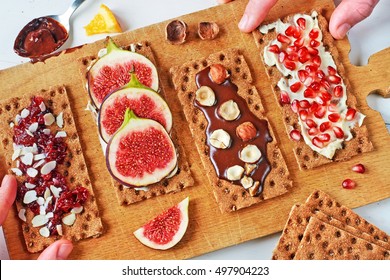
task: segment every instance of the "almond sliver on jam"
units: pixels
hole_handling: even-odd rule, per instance
[[[346,103],[347,99],[346,86],[338,72],[337,67],[330,52],[326,51],[322,41],[322,32],[319,26],[317,12],[313,12],[311,15],[297,14],[291,17],[289,22],[284,23],[280,19],[275,22],[262,26],[258,29],[263,35],[274,29],[277,37],[264,48],[263,56],[265,64],[269,66],[275,66],[283,76],[277,84],[280,90],[280,101],[283,106],[290,105],[292,110],[297,114],[302,137],[305,142],[311,149],[328,158],[332,159],[337,149],[342,149],[342,143],[353,138],[351,130],[355,125],[361,126],[365,116],[353,108],[349,108]]]

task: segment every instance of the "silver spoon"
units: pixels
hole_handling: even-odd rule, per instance
[[[67,10],[62,15],[50,15],[34,19],[27,24],[19,33],[14,44],[14,50],[19,56],[34,58],[49,54],[61,47],[68,39],[70,30],[70,19],[74,11],[86,0],[75,0]]]

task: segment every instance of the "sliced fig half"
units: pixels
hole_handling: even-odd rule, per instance
[[[165,250],[170,248],[177,244],[183,237],[187,229],[189,220],[188,215],[188,210],[189,198],[187,197],[178,204],[170,208],[156,217],[134,232],[135,237],[143,244],[154,249]]]
[[[151,89],[142,85],[138,80],[135,74],[132,72],[130,82],[119,90],[111,93],[105,98],[100,108],[98,121],[100,134],[103,140],[107,143],[111,137],[121,126],[124,120],[124,115],[127,109],[132,110],[137,117],[155,120],[160,123],[166,130],[169,133],[172,127],[172,114],[166,102],[158,93]]]
[[[127,109],[125,113],[124,122],[117,132],[113,135],[107,145],[106,154],[106,161],[108,169],[112,176],[122,184],[131,187],[135,187],[146,186],[160,181],[171,173],[177,165],[177,154],[173,143],[164,127],[156,121],[150,119],[138,118],[133,111]]]
[[[91,99],[97,108],[99,108],[105,97],[110,93],[118,89],[126,84],[130,81],[130,72],[134,72],[141,83],[146,86],[151,88],[157,92],[159,85],[157,70],[154,64],[149,59],[142,55],[134,52],[122,49],[116,46],[112,39],[109,36],[107,47],[107,53],[97,60],[88,71],[88,88]]]

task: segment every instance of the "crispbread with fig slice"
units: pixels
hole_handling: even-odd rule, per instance
[[[302,137],[298,141],[294,141],[294,152],[300,169],[309,169],[336,161],[344,161],[356,155],[371,151],[374,149],[369,137],[368,128],[364,125],[359,127],[355,125],[355,127],[351,129],[352,139],[348,141],[343,141],[341,149],[337,149],[334,155],[331,159],[324,156],[319,153],[306,144]],[[276,29],[270,29],[268,33],[262,34],[258,28],[253,33],[257,45],[260,51],[260,55],[264,63],[266,72],[272,83],[272,89],[274,92],[276,101],[281,106],[283,120],[288,134],[294,129],[302,133],[302,129],[299,123],[299,119],[298,114],[293,111],[292,105],[281,102],[281,95],[282,91],[278,85],[279,80],[283,78],[283,74],[274,66],[269,66],[266,64],[263,52],[266,46],[276,38]],[[334,40],[328,31],[328,22],[319,10],[318,15],[318,23],[323,35],[322,41],[326,51],[329,51],[337,67],[337,71],[346,86],[347,106],[354,109],[358,108],[357,100],[354,94],[354,90],[348,80],[348,76],[339,56],[339,51],[335,45]],[[290,22],[293,14],[282,19],[282,22]],[[288,103],[293,102],[291,98]],[[265,21],[264,25],[268,24]],[[344,137],[341,134],[340,138]],[[308,126],[313,127],[314,125]]]
[[[66,135],[64,139],[67,146],[66,156],[63,164],[57,164],[57,171],[66,178],[66,184],[71,191],[80,186],[88,190],[89,195],[83,206],[82,212],[77,214],[75,222],[70,226],[62,226],[63,237],[72,241],[76,241],[87,238],[100,236],[103,232],[103,227],[92,185],[84,158],[66,90],[65,86],[57,86],[49,89],[6,100],[0,102],[0,129],[2,132],[2,144],[5,154],[7,168],[11,168],[15,167],[15,163],[12,159],[14,151],[13,146],[13,140],[14,134],[12,126],[15,122],[15,118],[23,109],[28,107],[31,103],[31,99],[38,96],[43,98],[46,106],[56,116],[63,112],[63,125],[61,129],[55,122],[49,127],[53,134],[56,131],[65,131]],[[26,209],[26,222],[22,222],[22,229],[28,252],[32,253],[41,251],[62,236],[54,235],[47,237],[43,237],[39,232],[39,227],[32,227],[32,219],[34,215],[30,208]],[[24,175],[16,177],[19,185],[28,177]],[[24,207],[21,202],[16,202],[18,211]]]
[[[184,113],[189,124],[197,148],[203,164],[205,174],[207,174],[208,178],[221,212],[230,212],[253,205],[265,200],[279,196],[287,192],[292,185],[292,182],[289,177],[289,172],[272,130],[268,121],[264,114],[264,109],[258,92],[252,83],[252,77],[248,66],[243,55],[237,49],[231,49],[213,54],[206,58],[190,61],[183,65],[171,69],[172,80],[183,108]],[[209,154],[210,148],[207,143],[206,131],[208,124],[206,117],[199,109],[194,106],[196,92],[198,88],[196,82],[196,74],[214,64],[221,64],[226,68],[230,75],[230,81],[238,87],[238,96],[242,98],[246,104],[245,110],[249,110],[259,120],[265,120],[272,140],[266,144],[266,154],[265,158],[269,161],[271,168],[262,187],[262,191],[258,194],[252,194],[241,185],[225,179],[220,179],[217,175]]]
[[[187,159],[187,156],[183,148],[180,139],[176,136],[178,135],[177,131],[180,130],[173,119],[173,126],[170,135],[173,142],[176,148],[178,156],[178,167],[176,173],[169,178],[166,178],[157,183],[152,184],[142,188],[130,188],[123,185],[114,179],[112,177],[112,184],[115,189],[118,201],[122,205],[128,205],[157,196],[180,191],[184,188],[193,186],[194,182]],[[142,42],[130,44],[126,46],[121,47],[122,49],[136,52],[148,58],[153,64],[157,66],[150,43],[143,41]],[[79,59],[80,65],[80,72],[85,82],[87,82],[88,68],[98,57],[97,55],[85,57]],[[163,98],[166,98],[161,88],[160,88],[158,92]]]

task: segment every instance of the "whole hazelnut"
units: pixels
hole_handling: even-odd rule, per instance
[[[242,139],[244,141],[248,141],[256,137],[257,133],[257,130],[255,126],[250,122],[245,122],[241,124],[236,128],[236,133],[238,137]]]
[[[221,84],[230,76],[228,72],[224,66],[220,64],[212,64],[210,67],[210,72],[209,70],[211,80],[215,83],[217,84]]]

